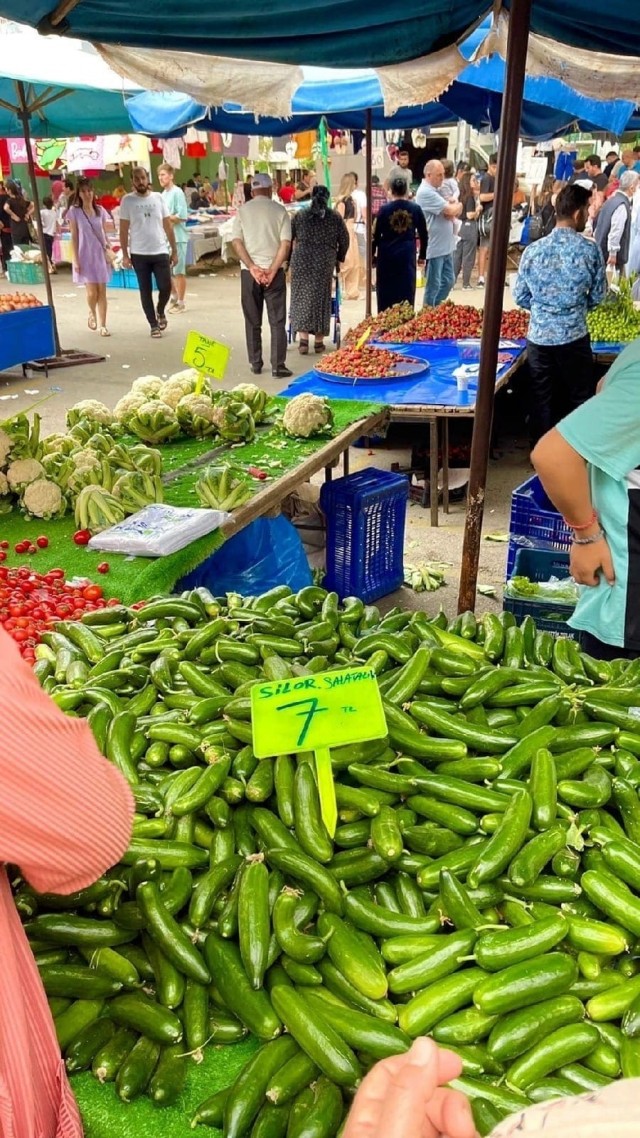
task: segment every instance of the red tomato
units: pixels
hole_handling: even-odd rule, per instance
[[[8,540],[1,540],[0,543],[0,549],[5,550],[9,548],[9,544],[10,544]]]
[[[97,569],[98,573],[104,574],[108,573],[110,568],[108,562],[103,562],[98,564]]]
[[[14,547],[15,552],[19,554],[26,552],[29,543],[22,541],[18,543]]]
[[[91,532],[87,529],[76,531],[73,536],[73,541],[78,545],[87,545],[91,537]]]
[[[42,535],[37,538],[36,543],[39,548],[43,549],[47,548],[49,544],[49,540],[46,536]]]
[[[82,595],[86,600],[93,601],[101,598],[103,594],[102,587],[98,585],[90,585],[82,590]]]
[[[7,557],[7,552],[3,549],[1,550],[0,551],[0,562],[4,562],[5,561]]]
[[[29,543],[27,548],[27,552],[30,554],[35,554],[38,552],[38,548],[36,544],[30,543]]]

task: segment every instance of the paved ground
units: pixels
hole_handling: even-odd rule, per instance
[[[46,395],[50,396],[40,409],[46,432],[63,428],[66,408],[81,398],[97,398],[112,406],[138,375],[148,374],[169,375],[183,366],[181,357],[186,334],[190,327],[228,343],[232,350],[225,386],[252,379],[246,361],[243,324],[239,302],[239,270],[228,268],[189,279],[186,313],[170,319],[169,328],[161,340],[151,340],[140,306],[137,290],[109,290],[108,325],[113,336],[104,340],[88,329],[84,290],[72,284],[70,271],[63,269],[52,279],[62,347],[104,352],[106,359],[101,363],[53,371],[48,379],[40,372],[24,380],[20,370],[0,375],[0,418],[12,414]],[[413,594],[403,589],[402,603],[434,611],[442,604],[449,613],[455,612],[464,519],[464,504],[453,505],[450,514],[436,530],[429,525],[429,511],[413,503],[409,507],[405,549],[407,562],[417,563],[431,559],[451,563],[448,586],[432,594]],[[484,533],[507,532],[511,491],[529,475],[528,456],[522,439],[510,437],[508,430],[501,435],[502,458],[490,464]],[[393,461],[408,463],[412,433],[405,428],[392,432],[388,445],[371,453],[354,447],[351,457],[351,469],[374,464],[387,468]],[[483,540],[479,582],[499,587],[503,580],[506,546]],[[364,300],[343,303],[342,320],[344,330],[364,316]],[[288,353],[288,365],[297,375],[309,369],[309,358],[300,357],[294,345]],[[459,302],[482,304],[482,290],[467,292],[455,291],[453,298]],[[287,384],[272,378],[268,366],[260,382],[274,394]],[[499,601],[478,597],[478,610],[499,606]],[[27,289],[45,300],[44,285]],[[0,292],[15,291],[8,281],[1,280]],[[505,289],[505,306],[511,307],[510,293]],[[416,439],[421,428],[411,428]]]

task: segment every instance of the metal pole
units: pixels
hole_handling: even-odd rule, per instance
[[[372,114],[371,109],[367,109],[366,114],[365,142],[366,148],[366,193],[367,205],[365,219],[366,265],[366,283],[365,314],[366,318],[371,317],[373,266],[372,243]]]
[[[60,342],[49,269],[49,265],[42,227],[39,196],[31,143],[30,120],[30,115],[23,82],[18,80],[16,85],[20,106],[19,116],[22,122],[32,194],[37,221],[37,234],[44,273],[47,302],[51,309],[54,337],[55,353],[58,357],[61,353]]]
[[[506,76],[501,111],[499,165],[493,211],[490,258],[488,268],[477,394],[471,452],[469,487],[458,601],[458,611],[474,610],[475,603],[488,462],[489,457],[497,366],[513,193],[516,174],[516,166],[532,0],[511,0],[506,67]]]

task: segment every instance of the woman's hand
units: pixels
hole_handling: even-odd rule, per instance
[[[615,582],[615,573],[610,549],[606,539],[602,539],[589,545],[571,545],[570,564],[571,575],[578,584],[594,587],[599,585],[602,575],[611,587]]]
[[[461,1074],[462,1062],[456,1054],[438,1047],[430,1038],[417,1038],[408,1052],[379,1062],[366,1077],[358,1090],[346,1123],[343,1138],[445,1138],[476,1138],[476,1131],[468,1101],[461,1093],[449,1089],[443,1085]]]

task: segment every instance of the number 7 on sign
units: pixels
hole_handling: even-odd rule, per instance
[[[296,713],[298,717],[302,717],[305,721],[302,725],[300,734],[297,741],[297,746],[302,748],[315,715],[328,710],[326,707],[318,707],[319,701],[315,696],[307,699],[299,700],[279,706],[276,710],[279,712],[288,710],[292,708],[307,706],[309,710]]]

